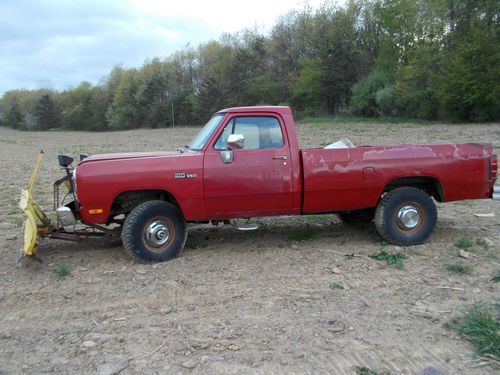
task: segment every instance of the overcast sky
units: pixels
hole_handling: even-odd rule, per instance
[[[148,58],[166,56],[189,43],[193,46],[212,39],[218,39],[223,32],[233,32],[256,25],[261,32],[267,32],[278,17],[293,9],[301,9],[306,2],[302,0],[209,0],[205,1],[185,0],[88,0],[0,0],[0,94],[11,89],[48,87],[60,90],[77,85],[84,80],[95,84],[117,64],[122,64],[126,67],[139,67]],[[308,0],[310,6],[317,7],[322,0]]]

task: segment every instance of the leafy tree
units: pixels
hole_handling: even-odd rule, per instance
[[[323,106],[326,93],[326,88],[321,83],[321,79],[324,73],[323,67],[321,65],[321,60],[318,58],[303,58],[300,63],[300,75],[298,81],[294,87],[293,93],[294,93],[293,101],[296,108],[301,109],[309,115],[314,115],[317,110],[321,112],[327,112],[327,108]]]
[[[11,105],[6,108],[2,108],[2,125],[16,129],[22,128],[23,121],[23,117],[20,110],[19,106],[15,100]]]
[[[91,112],[90,120],[88,124],[87,130],[101,131],[108,130],[108,124],[106,116],[107,111],[111,104],[112,100],[112,94],[106,88],[106,86],[95,86],[92,91],[90,100],[89,105]]]
[[[450,3],[450,27],[452,31],[449,35],[447,49],[443,52],[441,73],[436,77],[436,96],[449,116],[456,120],[489,121],[498,119],[500,115],[500,42],[500,4],[496,2],[483,1],[473,2],[457,1]]]
[[[88,130],[93,128],[92,123],[92,110],[91,103],[93,92],[92,85],[88,82],[84,82],[75,88],[61,93],[60,98],[61,105],[64,109],[61,114],[61,123],[64,128],[80,130]]]
[[[254,29],[248,29],[234,34],[223,34],[220,38],[192,47],[188,45],[162,59],[153,57],[136,69],[126,69],[117,64],[97,86],[86,82],[60,93],[47,90],[14,90],[4,93],[0,100],[0,121],[3,125],[23,129],[43,129],[61,125],[67,129],[100,130],[171,126],[173,106],[176,124],[203,123],[209,114],[227,106],[290,103],[298,114],[320,115],[337,113],[349,108],[356,113],[372,116],[396,115],[474,121],[491,121],[500,118],[500,2],[491,0],[348,0],[342,7],[328,1],[314,11],[309,5],[281,16],[267,36]]]
[[[396,102],[395,98],[396,94],[392,81],[388,73],[376,71],[370,74],[370,75],[353,86],[352,90],[351,109],[354,113],[366,116],[375,116],[385,114],[392,114],[391,106]]]
[[[59,113],[54,102],[49,94],[44,94],[40,96],[40,97],[34,111],[34,116],[36,120],[36,130],[46,130],[59,127],[60,121]]]
[[[108,111],[108,120],[111,128],[118,130],[137,128],[143,124],[143,112],[140,112],[136,101],[136,95],[138,91],[139,85],[137,74],[137,70],[131,69],[123,73],[115,94],[111,108]]]

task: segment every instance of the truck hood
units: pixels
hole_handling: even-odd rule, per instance
[[[169,152],[140,152],[122,153],[118,153],[100,154],[89,156],[82,161],[81,164],[94,161],[116,160],[121,159],[151,158],[160,157],[166,157],[179,156],[181,152],[177,151],[171,151]]]

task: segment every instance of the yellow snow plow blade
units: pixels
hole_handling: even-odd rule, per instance
[[[16,259],[18,263],[23,256],[34,255],[38,246],[37,237],[46,235],[51,230],[50,221],[32,198],[32,190],[37,177],[39,168],[44,155],[42,150],[38,156],[35,168],[29,182],[27,190],[22,190],[19,206],[24,212],[26,215],[26,219],[22,227],[21,232],[18,237],[18,249]]]

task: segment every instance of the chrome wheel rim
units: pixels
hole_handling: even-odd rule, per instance
[[[145,244],[150,248],[155,250],[162,249],[168,246],[172,240],[173,234],[173,230],[171,222],[163,218],[154,218],[146,223],[143,233],[143,239]]]
[[[418,227],[421,222],[421,217],[419,208],[412,205],[403,205],[399,210],[397,214],[397,218],[398,226],[404,230],[411,231]]]

